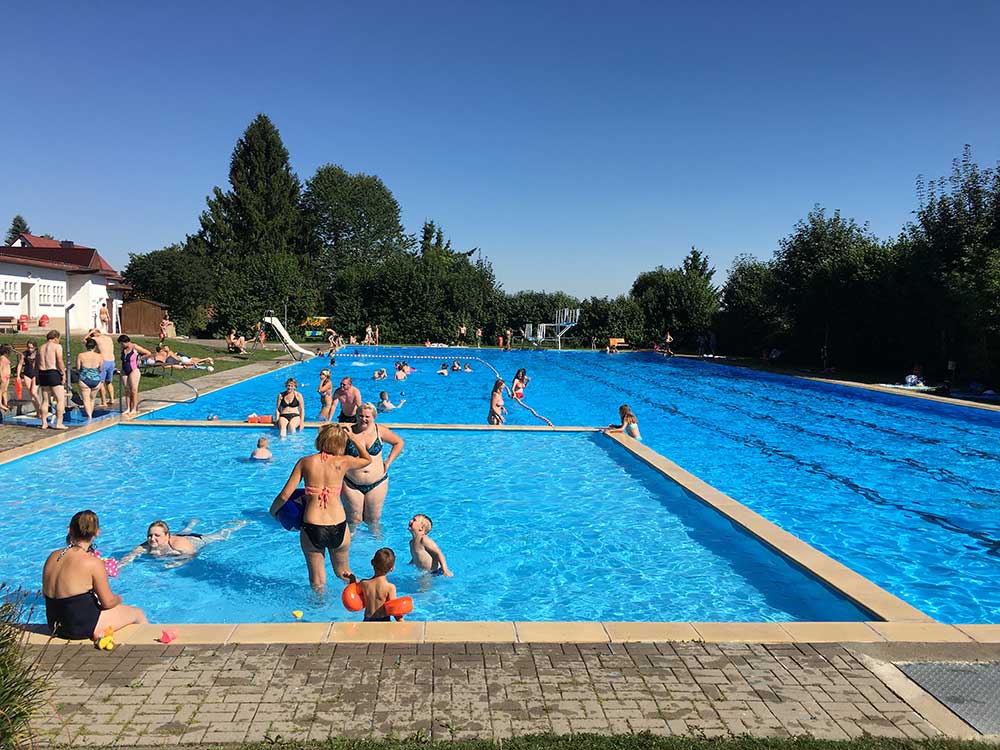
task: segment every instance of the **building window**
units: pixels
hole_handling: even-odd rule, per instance
[[[48,284],[39,284],[39,304],[47,306],[51,304],[51,286]]]
[[[20,284],[16,281],[4,281],[3,288],[3,295],[4,303],[9,304],[15,304],[19,302],[20,296]]]
[[[62,284],[55,284],[53,287],[53,304],[58,305],[64,305],[65,301],[65,289]]]

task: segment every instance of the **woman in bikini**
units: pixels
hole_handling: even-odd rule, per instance
[[[294,431],[303,429],[303,418],[305,411],[303,395],[297,391],[297,381],[293,378],[289,378],[285,384],[286,390],[278,395],[275,412],[275,421],[278,425],[281,437],[285,436],[288,430]]]
[[[326,424],[320,428],[315,443],[318,453],[300,458],[294,467],[285,485],[272,504],[269,511],[273,518],[304,479],[305,502],[300,537],[300,543],[307,565],[310,583],[318,594],[324,590],[326,581],[325,554],[329,550],[331,563],[335,576],[346,581],[352,579],[348,557],[350,545],[350,532],[343,506],[338,500],[342,482],[347,471],[361,469],[369,465],[372,460],[363,441],[351,432],[346,425]],[[345,455],[346,445],[354,447],[353,455]]]
[[[506,387],[504,381],[498,378],[495,382],[491,393],[490,402],[490,407],[488,417],[488,424],[493,425],[503,425],[505,421],[504,415],[508,412],[504,405],[503,394]]]
[[[530,379],[526,374],[525,368],[521,368],[517,370],[511,385],[511,393],[514,398],[519,400],[523,398],[524,391]]]
[[[341,495],[350,523],[355,524],[363,521],[372,528],[376,527],[380,519],[389,484],[388,470],[402,452],[405,441],[391,430],[376,424],[377,408],[370,402],[359,407],[357,420],[351,427],[351,436],[366,445],[372,461],[363,467],[350,470],[345,476]],[[391,445],[390,455],[383,461],[382,452],[385,444]],[[353,445],[348,445],[346,449],[348,455],[353,455]]]
[[[66,547],[53,551],[46,560],[42,575],[42,592],[45,598],[47,620],[54,636],[69,639],[95,639],[101,636],[108,627],[118,629],[130,624],[145,624],[148,620],[141,609],[123,604],[121,596],[112,593],[103,561],[97,556],[94,541],[100,532],[99,522],[95,512],[87,510],[74,514],[69,526]]]
[[[180,532],[172,533],[167,523],[161,520],[154,521],[147,529],[147,540],[122,557],[118,563],[119,570],[139,557],[145,554],[158,557],[165,556],[174,556],[180,558],[166,567],[174,567],[188,562],[207,544],[227,539],[233,532],[247,525],[249,521],[243,520],[234,521],[233,525],[211,533],[202,534],[192,531],[200,520],[194,518]]]
[[[77,355],[76,368],[79,375],[79,389],[83,402],[84,410],[88,419],[92,419],[95,402],[95,396],[101,384],[101,369],[103,365],[103,357],[98,350],[97,341],[91,337],[85,340],[86,350]]]
[[[320,380],[317,391],[321,399],[321,408],[318,418],[319,421],[329,421],[332,415],[334,407],[332,396],[333,389],[330,370],[324,368],[320,373]]]

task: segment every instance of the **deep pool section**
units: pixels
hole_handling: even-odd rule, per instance
[[[406,397],[405,407],[381,418],[395,422],[485,423],[493,372],[477,356],[495,366],[509,383],[517,367],[525,367],[532,378],[524,401],[557,425],[606,425],[617,418],[617,405],[628,402],[638,416],[644,440],[657,451],[762,515],[937,619],[949,623],[1000,623],[1000,460],[1000,413],[729,367],[712,362],[645,354],[533,351],[386,349],[359,349],[359,356],[339,356],[333,379],[352,374],[367,400],[386,390],[394,402]],[[155,416],[203,419],[209,411],[242,420],[252,410],[269,409],[289,372],[306,383],[306,399],[312,416],[320,409],[315,389],[325,359],[302,363],[205,397],[193,405],[164,409]],[[405,382],[370,380],[373,370],[404,358],[419,369]],[[522,425],[543,424],[532,413],[508,399],[509,422]],[[470,360],[475,372],[436,376],[437,366],[455,359]]]
[[[390,492],[379,538],[362,526],[353,540],[350,559],[355,573],[370,576],[370,561],[377,548],[390,545],[398,556],[392,579],[401,594],[415,598],[415,620],[857,621],[873,618],[605,437],[594,433],[491,433],[448,430],[400,430],[407,447],[392,469]],[[7,550],[0,564],[0,579],[37,590],[45,554],[60,544],[72,513],[89,507],[99,513],[103,531],[98,541],[104,554],[119,557],[144,539],[147,523],[164,518],[175,530],[197,517],[196,531],[207,533],[242,519],[251,523],[182,567],[167,568],[162,559],[140,558],[111,583],[127,602],[143,607],[153,622],[282,622],[301,609],[310,621],[359,619],[342,608],[336,583],[324,601],[310,591],[297,534],[283,531],[265,512],[298,457],[311,451],[314,430],[271,443],[275,459],[266,464],[245,461],[260,434],[254,429],[117,426],[4,466],[7,492],[0,504],[5,520]],[[434,519],[433,535],[447,556],[454,578],[425,575],[409,565],[407,521],[418,511]]]

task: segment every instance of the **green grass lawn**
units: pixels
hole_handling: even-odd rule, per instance
[[[195,358],[213,357],[215,361],[214,367],[216,372],[228,370],[244,366],[252,362],[274,360],[285,354],[284,350],[278,351],[259,349],[252,355],[234,355],[226,352],[224,341],[220,340],[218,348],[205,346],[182,339],[167,339],[167,343],[173,351]],[[209,374],[207,370],[188,368],[175,368],[169,370],[169,375],[146,371],[140,381],[140,392],[170,384],[171,379],[187,381]],[[29,336],[13,334],[0,334],[0,343],[10,343],[17,353],[22,352],[27,341],[34,340],[37,346],[44,342],[44,336]],[[159,343],[159,339],[155,337],[132,336],[132,341],[152,352]],[[71,341],[73,362],[67,363],[72,366],[75,362],[76,356],[83,348],[82,338],[76,337]],[[12,375],[16,370],[18,356],[13,352],[10,356],[12,364]],[[120,363],[121,346],[115,341],[116,362]]]

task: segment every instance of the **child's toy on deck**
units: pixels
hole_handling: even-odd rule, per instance
[[[108,627],[103,637],[97,640],[96,644],[99,650],[105,650],[112,651],[116,645],[114,641],[114,631],[112,627]]]
[[[168,644],[177,639],[178,637],[178,631],[175,629],[164,629],[158,641],[163,644]]]

